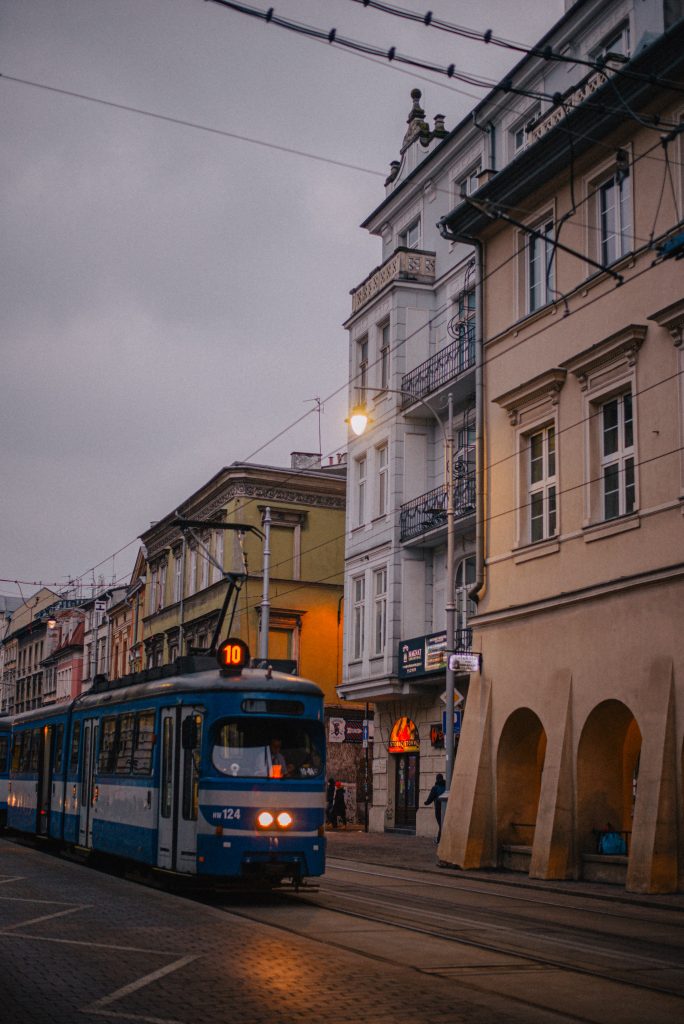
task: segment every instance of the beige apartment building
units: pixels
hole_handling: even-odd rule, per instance
[[[478,467],[486,482],[473,649],[482,653],[481,673],[472,674],[439,857],[462,867],[506,866],[538,878],[580,878],[612,881],[636,892],[672,892],[684,889],[684,287],[684,142],[684,21],[626,49],[617,74],[587,70],[587,79],[527,127],[527,148],[443,219],[445,238],[475,240],[483,308],[483,446]],[[603,841],[607,831],[620,836],[611,849]]]

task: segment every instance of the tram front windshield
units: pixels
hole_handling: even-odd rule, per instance
[[[213,765],[221,774],[238,778],[308,779],[320,776],[323,770],[324,731],[320,722],[264,718],[252,718],[223,719],[215,727],[213,734],[212,759]]]

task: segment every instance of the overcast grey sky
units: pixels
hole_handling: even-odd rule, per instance
[[[0,73],[191,122],[375,171],[368,174],[0,78],[0,235],[3,253],[0,283],[0,593],[18,593],[9,580],[64,582],[105,559],[97,571],[109,580],[128,571],[137,547],[108,558],[235,459],[288,466],[290,450],[318,450],[318,424],[315,414],[286,431],[321,396],[323,454],[343,446],[348,344],[341,324],[351,311],[349,293],[380,260],[380,245],[357,226],[384,197],[383,180],[404,136],[412,86],[421,87],[426,114],[444,113],[450,129],[485,92],[414,74],[310,40],[200,0],[0,0]],[[515,55],[374,12],[348,0],[276,0],[277,14],[409,54],[497,79],[515,62]],[[401,5],[520,41],[535,43],[562,13],[564,0],[401,0]]]

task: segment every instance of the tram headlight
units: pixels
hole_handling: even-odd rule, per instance
[[[264,810],[258,813],[257,818],[257,825],[261,828],[265,829],[271,827],[274,822],[274,815],[269,811]]]
[[[290,813],[286,811],[281,811],[277,816],[277,823],[279,827],[285,829],[291,827],[294,821],[293,817]]]

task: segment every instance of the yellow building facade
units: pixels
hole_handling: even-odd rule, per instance
[[[146,601],[143,619],[144,668],[165,664],[182,655],[209,648],[229,584],[223,573],[245,574],[230,606],[218,640],[235,635],[247,643],[253,657],[259,657],[263,594],[264,545],[261,535],[266,508],[270,510],[269,622],[268,661],[313,680],[323,689],[327,701],[335,701],[341,670],[343,571],[346,470],[343,462],[321,468],[320,458],[294,452],[290,468],[237,463],[225,468],[141,537],[146,553]],[[178,516],[205,524],[181,530]]]

